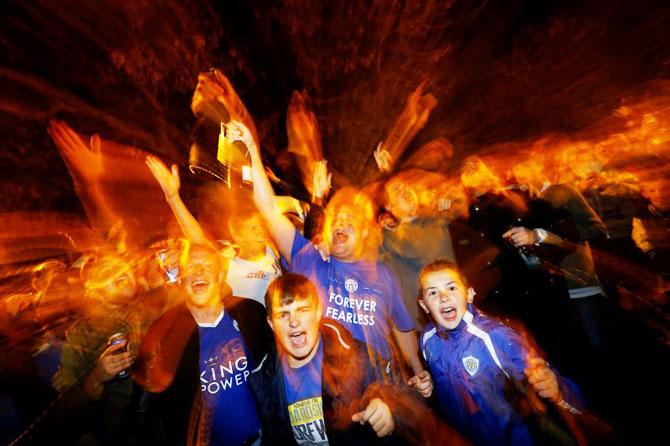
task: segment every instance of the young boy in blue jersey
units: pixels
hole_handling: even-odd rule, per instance
[[[580,413],[576,407],[575,391],[568,383],[558,379],[556,373],[539,357],[533,353],[521,335],[512,329],[478,311],[472,304],[475,293],[455,264],[445,260],[437,260],[424,267],[419,277],[420,289],[418,300],[421,307],[432,319],[421,334],[420,347],[433,379],[440,408],[446,420],[475,444],[534,444],[535,440],[527,421],[506,398],[505,388],[512,382],[520,383],[526,381],[541,398],[573,413]],[[425,398],[431,397],[432,387],[420,391]],[[418,383],[418,379],[412,378],[410,384]]]

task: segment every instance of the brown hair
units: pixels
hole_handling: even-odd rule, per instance
[[[423,267],[419,275],[418,282],[418,289],[417,300],[423,299],[423,293],[422,282],[424,277],[428,274],[444,270],[449,270],[456,273],[466,288],[469,287],[467,279],[455,263],[445,259],[437,259]]]
[[[288,305],[297,300],[312,299],[318,302],[318,292],[316,286],[306,277],[302,275],[293,273],[286,273],[270,283],[265,295],[265,303],[268,315],[272,315],[272,304],[275,299],[282,305]]]

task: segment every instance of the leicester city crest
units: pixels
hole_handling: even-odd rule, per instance
[[[468,356],[462,359],[462,361],[464,366],[466,370],[470,376],[474,376],[478,370],[479,364],[479,360],[476,358],[472,356]]]
[[[357,291],[358,287],[358,282],[354,279],[347,279],[345,282],[345,289],[350,293]]]

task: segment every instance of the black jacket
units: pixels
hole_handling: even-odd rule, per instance
[[[137,443],[142,444],[164,444],[177,445],[192,444],[200,436],[202,401],[200,383],[200,348],[198,326],[185,304],[180,304],[165,313],[155,321],[144,340],[133,376],[147,390],[139,406]],[[266,318],[265,308],[260,304],[250,299],[227,296],[223,298],[225,311],[237,322],[241,334],[250,352],[254,364],[261,365],[274,342]]]
[[[321,322],[320,331],[323,347],[322,390],[323,413],[329,445],[405,444],[408,438],[414,442],[427,443],[422,435],[436,432],[436,421],[419,397],[415,396],[403,382],[398,381],[399,373],[389,370],[383,383],[376,378],[375,368],[384,369],[387,362],[372,350],[353,338],[347,331],[331,320]],[[262,440],[265,445],[296,445],[289,417],[284,380],[279,355],[274,351],[258,373],[252,374],[250,380],[256,394],[261,399],[260,403],[263,435]],[[396,424],[394,434],[383,439],[378,438],[369,424],[361,425],[351,421],[351,415],[364,409],[372,398],[380,398],[391,408]]]

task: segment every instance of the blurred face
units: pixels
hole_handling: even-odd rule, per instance
[[[418,211],[419,200],[413,188],[402,181],[395,181],[386,185],[385,189],[388,197],[387,210],[400,220],[406,220],[414,218]]]
[[[117,304],[125,303],[133,299],[135,296],[137,288],[135,278],[131,270],[120,271],[109,278],[102,286],[99,291],[102,296],[108,303]]]
[[[256,215],[244,221],[240,228],[233,228],[233,232],[236,243],[244,247],[245,250],[250,253],[255,254],[264,252],[267,244],[267,235],[265,227],[260,216]]]
[[[294,368],[299,367],[309,362],[316,352],[319,336],[319,323],[321,319],[322,309],[317,297],[298,299],[287,305],[281,305],[277,297],[272,303],[272,312],[268,320],[277,341],[288,355],[289,365]]]
[[[363,240],[367,235],[367,230],[361,227],[360,219],[355,214],[353,209],[344,205],[336,213],[330,225],[330,251],[333,256],[339,260],[346,262],[352,262],[358,260],[361,254],[361,250],[363,245]]]
[[[467,308],[467,304],[472,302],[475,294],[473,288],[466,288],[459,274],[452,270],[444,269],[424,275],[421,281],[421,285],[423,292],[422,297],[419,301],[420,306],[429,314],[431,315],[435,323],[446,329],[455,329],[459,324]]]
[[[476,196],[490,191],[494,191],[499,185],[499,180],[482,161],[477,161],[475,162],[470,162],[463,167],[461,175],[461,181],[464,188],[469,195]]]
[[[654,181],[646,181],[642,183],[642,192],[644,196],[648,198],[655,207],[663,211],[670,210],[670,192],[668,192],[670,187],[670,180],[662,178]]]
[[[221,299],[220,292],[220,261],[217,254],[204,249],[196,248],[189,253],[189,257],[184,266],[182,283],[182,287],[186,295],[188,304],[195,307],[202,308],[215,305]]]

